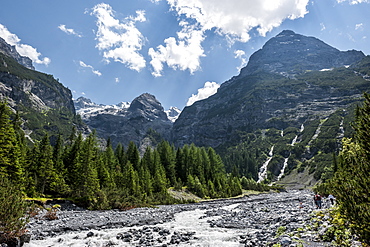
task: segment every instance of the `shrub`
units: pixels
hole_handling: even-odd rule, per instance
[[[8,240],[12,238],[21,236],[25,231],[25,227],[28,221],[26,214],[28,207],[28,203],[22,198],[22,194],[20,190],[15,186],[7,179],[3,177],[0,177],[0,242]]]

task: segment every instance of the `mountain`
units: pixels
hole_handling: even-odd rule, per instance
[[[81,124],[76,117],[71,91],[65,87],[52,76],[34,70],[31,59],[19,55],[14,46],[9,45],[0,37],[0,99],[7,101],[13,112],[18,112],[22,120],[22,127],[26,133],[30,140],[39,139],[47,132],[51,135],[56,135],[59,133],[66,135],[70,134],[73,125],[78,126]]]
[[[370,90],[369,73],[369,57],[358,51],[340,51],[313,37],[308,37],[286,30],[271,39],[259,50],[252,55],[246,67],[242,69],[239,75],[222,84],[217,93],[207,99],[196,102],[183,110],[174,124],[172,131],[173,140],[177,146],[193,143],[199,146],[211,146],[221,152],[228,169],[261,181],[267,178],[271,181],[281,179],[290,171],[297,168],[302,173],[307,172],[307,183],[311,183],[325,175],[332,162],[333,153],[338,151],[340,138],[351,135],[350,122],[353,118],[354,105],[362,101],[362,93]]]
[[[128,109],[131,103],[127,102],[122,102],[116,105],[111,105],[97,104],[93,102],[89,99],[84,97],[80,97],[76,100],[74,100],[74,104],[77,114],[79,114],[83,120],[88,120],[90,117],[95,116],[99,114],[105,114],[118,115],[123,111]]]
[[[181,110],[176,107],[170,107],[170,109],[166,111],[165,111],[169,120],[172,122],[175,122],[179,116],[181,112]]]
[[[362,59],[364,56],[363,52],[353,50],[349,51],[340,51],[333,47],[314,37],[309,37],[294,33],[293,31],[285,30],[275,37],[266,42],[263,48],[252,54],[246,67],[241,70],[240,76],[255,74],[261,71],[275,73],[287,76],[292,76],[303,73],[309,70],[313,70],[317,71],[322,70],[341,67],[352,64]]]
[[[12,58],[17,61],[20,65],[22,65],[27,68],[32,70],[36,70],[35,69],[30,58],[23,56],[20,55],[17,51],[15,47],[16,46],[12,46],[7,43],[6,43],[4,39],[0,37],[0,53],[4,54],[4,55]]]
[[[152,94],[144,93],[136,98],[130,103],[123,102],[117,105],[99,105],[92,102],[88,99],[81,97],[74,102],[78,113],[90,129],[95,129],[100,137],[107,139],[110,138],[111,142],[114,146],[120,143],[127,147],[130,141],[135,142],[139,147],[141,151],[145,151],[146,146],[154,146],[162,139],[169,139],[170,131],[172,127],[172,123],[168,118],[160,102]]]

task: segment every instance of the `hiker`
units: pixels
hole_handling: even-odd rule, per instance
[[[316,195],[315,193],[314,200],[316,207],[316,209],[321,209],[322,207],[322,198],[320,194],[319,196],[318,192]]]
[[[330,199],[331,205],[334,205],[335,197],[331,194],[329,194],[328,199]]]

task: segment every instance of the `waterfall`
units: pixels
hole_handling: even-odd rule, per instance
[[[312,137],[308,144],[307,149],[307,150],[310,154],[310,148],[313,141],[317,138],[321,131],[321,128],[323,124],[328,118],[325,118],[324,120],[320,122],[316,130],[314,135]]]
[[[303,132],[304,130],[304,125],[302,123],[300,130],[300,132]]]
[[[266,180],[267,174],[267,167],[273,156],[273,152],[274,146],[272,146],[269,152],[269,156],[268,158],[261,167],[259,172],[258,175],[258,180],[257,182],[259,183],[263,181],[265,178]]]
[[[297,141],[298,137],[298,136],[297,134],[293,140],[292,139],[291,146],[294,146]]]
[[[338,135],[339,140],[340,139],[344,137],[344,132],[343,121],[344,123],[343,118],[340,124],[340,128],[339,126],[340,133]]]
[[[279,181],[282,177],[284,174],[285,170],[287,166],[289,157],[284,159],[284,163],[279,175],[278,176],[277,181]]]

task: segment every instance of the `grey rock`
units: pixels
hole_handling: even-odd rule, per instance
[[[4,39],[0,37],[0,53],[2,53],[14,59],[20,64],[29,69],[33,70],[35,69],[30,58],[23,56],[20,55],[17,51],[15,46],[12,46],[6,43]]]
[[[139,150],[143,153],[147,146],[155,146],[153,135],[159,135],[165,139],[169,139],[170,135],[170,130],[172,127],[172,123],[168,118],[160,102],[152,94],[144,93],[136,98],[129,104],[122,106],[122,108],[116,107],[108,107],[96,104],[85,98],[79,98],[75,101],[75,105],[79,112],[90,129],[96,129],[99,136],[106,139],[110,138],[113,145],[114,146],[120,143],[127,147],[130,141],[132,141],[139,147]],[[93,107],[93,111],[87,113],[83,113],[87,107],[90,109]]]
[[[282,236],[279,241],[282,246],[288,246],[290,245],[292,241],[290,237],[288,236]]]

